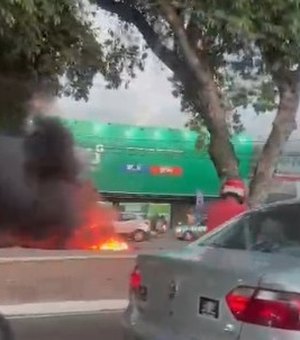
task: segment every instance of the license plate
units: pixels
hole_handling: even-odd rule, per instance
[[[219,301],[217,300],[212,299],[204,297],[200,297],[199,306],[199,314],[214,318],[218,318],[219,316]]]

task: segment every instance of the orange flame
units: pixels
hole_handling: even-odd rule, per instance
[[[128,244],[124,241],[113,238],[113,237],[109,239],[101,244],[92,246],[90,248],[91,250],[100,251],[122,251],[127,250],[129,249]]]
[[[102,251],[106,250],[111,251],[121,251],[128,250],[129,248],[128,244],[115,233],[113,224],[117,216],[116,211],[96,202],[99,196],[95,194],[92,186],[87,184],[83,189],[79,196],[82,200],[83,207],[82,210],[84,213],[82,226],[76,230],[71,239],[69,240],[67,248],[72,249],[72,248],[92,250],[95,251]]]

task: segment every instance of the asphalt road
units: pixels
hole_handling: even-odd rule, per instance
[[[97,314],[92,314],[72,315],[46,316],[35,318],[12,319],[10,320],[15,336],[15,340],[103,340],[122,340],[122,333],[120,324],[121,314],[119,313],[99,313]]]
[[[129,242],[130,250],[126,251],[115,252],[107,251],[98,251],[76,250],[43,250],[39,249],[19,248],[0,248],[0,259],[13,258],[38,258],[49,257],[53,258],[58,257],[86,256],[90,257],[107,256],[117,256],[136,255],[142,253],[155,253],[164,250],[173,250],[180,249],[186,245],[186,242],[177,240],[174,235],[174,231],[170,231],[166,234],[157,236],[158,237],[153,237],[148,241],[143,242],[139,243],[133,242]]]

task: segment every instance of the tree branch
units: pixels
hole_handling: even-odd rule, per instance
[[[182,65],[175,52],[168,48],[161,42],[161,38],[159,34],[155,32],[148,22],[146,18],[139,10],[134,7],[134,1],[121,2],[119,1],[117,2],[113,0],[95,0],[96,4],[102,9],[108,12],[115,14],[123,21],[136,26],[139,31],[142,35],[144,39],[149,47],[158,58],[169,68],[173,71],[183,66]]]
[[[195,50],[191,46],[186,32],[181,18],[177,14],[176,10],[168,0],[161,0],[160,2],[162,10],[165,14],[166,19],[170,25],[174,32],[177,38],[180,43],[182,50],[189,66],[191,70],[195,75],[197,79],[202,86],[209,86],[210,80],[204,67],[200,61]]]
[[[264,146],[257,163],[254,174],[254,178],[251,182],[250,191],[250,204],[253,206],[261,204],[264,202],[268,195],[270,186],[272,185],[273,176],[276,168],[276,162],[279,158],[285,144],[294,130],[297,128],[296,117],[299,104],[300,78],[299,69],[295,71],[286,71],[286,75],[283,69],[278,75],[276,79],[277,85],[279,89],[279,104],[275,119],[274,118],[272,129]]]
[[[171,50],[164,45],[161,41],[161,36],[157,33],[154,30],[148,22],[145,16],[138,10],[134,6],[135,0],[123,2],[117,2],[114,0],[94,0],[100,8],[110,13],[116,14],[120,20],[134,25],[142,35],[145,41],[154,54],[159,58],[161,62],[167,66],[174,74],[176,78],[180,80],[184,85],[187,96],[197,103],[199,112],[202,111],[199,100],[195,99],[198,97],[195,84],[196,79],[193,73],[188,70],[183,60],[179,56],[176,51]]]

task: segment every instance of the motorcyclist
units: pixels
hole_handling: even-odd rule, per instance
[[[220,191],[220,199],[216,201],[211,203],[208,207],[207,214],[207,232],[209,232],[215,228],[222,224],[228,220],[248,210],[248,206],[246,202],[247,194],[247,188],[243,181],[239,178],[231,178],[224,181]]]

